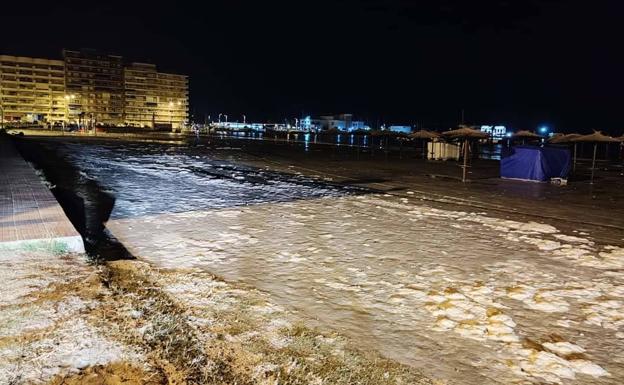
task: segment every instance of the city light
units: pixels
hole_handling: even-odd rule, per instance
[[[546,126],[542,126],[539,128],[539,132],[543,134],[547,133],[548,131],[548,127]]]

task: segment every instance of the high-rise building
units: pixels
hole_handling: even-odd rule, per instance
[[[87,121],[91,123],[98,123],[119,124],[123,123],[123,60],[121,56],[107,55],[91,50],[84,50],[78,51],[64,50],[63,55],[65,66],[65,88],[68,95],[69,111],[69,119],[75,121]]]
[[[0,55],[0,105],[2,116],[4,122],[46,122],[50,123],[66,121],[68,114],[65,95],[65,78],[63,61],[4,55]]]
[[[78,124],[89,127],[99,124],[110,125],[126,124],[139,127],[180,129],[185,126],[188,120],[189,97],[188,92],[188,76],[158,72],[154,64],[134,63],[125,66],[121,56],[103,54],[93,50],[63,50],[63,60],[54,60],[0,55],[0,114],[7,123],[21,122],[49,125],[57,123]]]
[[[158,72],[157,78],[158,109],[156,115],[156,124],[166,125],[168,124],[173,128],[181,128],[184,123],[188,121],[188,77],[183,75],[164,73]]]
[[[138,63],[132,63],[124,68],[124,120],[132,126],[147,127],[155,128],[156,124],[156,116],[158,109],[158,102],[157,87],[158,87],[156,66],[152,64]]]
[[[155,65],[142,63],[132,63],[124,68],[124,85],[125,115],[124,119],[127,123],[135,126],[156,128],[161,127],[181,128],[188,119],[188,78],[184,75],[170,74],[158,72]]]

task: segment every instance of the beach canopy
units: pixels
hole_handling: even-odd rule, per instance
[[[486,139],[490,137],[489,134],[481,131],[466,127],[461,127],[454,130],[447,131],[442,133],[443,136],[450,138],[464,139],[464,150],[462,172],[462,182],[465,182],[467,173],[468,145],[469,139]]]
[[[420,130],[409,134],[409,138],[416,139],[432,139],[440,137],[440,134],[436,132],[425,130]]]
[[[569,134],[558,134],[554,136],[549,139],[549,143],[554,144],[574,144],[573,161],[573,171],[576,171],[577,148],[577,144],[574,140],[582,136],[581,134],[571,133]]]
[[[592,163],[590,184],[593,184],[594,177],[597,148],[598,143],[615,143],[619,142],[619,140],[610,136],[605,135],[598,131],[594,131],[594,133],[580,136],[574,139],[573,138],[573,142],[584,142],[593,143],[594,145]]]
[[[531,138],[540,139],[543,137],[533,132],[526,130],[520,130],[512,135],[513,138]]]
[[[558,147],[518,146],[512,148],[510,153],[501,159],[500,166],[501,178],[507,178],[534,181],[547,181],[554,177],[566,177],[570,171],[571,161],[571,155],[569,149]]]
[[[462,127],[457,129],[448,131],[442,133],[443,136],[453,138],[468,138],[483,139],[491,137],[489,134],[478,130],[466,127]]]
[[[570,143],[574,142],[574,138],[575,139],[582,136],[581,134],[572,133],[570,134],[560,134],[552,137],[549,141],[551,143],[555,144]]]
[[[619,140],[610,136],[605,135],[600,131],[594,131],[594,133],[586,135],[582,135],[572,140],[574,142],[581,142],[600,143],[619,142]]]
[[[440,134],[436,132],[421,129],[421,130],[409,134],[409,138],[413,139],[430,140],[440,137]],[[423,145],[423,156],[426,160],[427,156],[427,147]],[[433,153],[433,146],[432,148],[432,155]]]

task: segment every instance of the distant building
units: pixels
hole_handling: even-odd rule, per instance
[[[44,121],[53,123],[67,120],[67,107],[65,95],[65,77],[64,62],[59,60],[52,60],[36,58],[0,55],[0,106],[3,111],[3,121],[8,122],[20,122],[29,123]]]
[[[121,56],[105,55],[92,50],[83,50],[79,51],[63,50],[63,54],[65,66],[65,90],[68,95],[69,121],[87,120],[91,123],[123,124],[123,96],[124,88],[123,77],[123,62]]]
[[[153,64],[132,63],[126,66],[121,56],[103,54],[93,50],[63,50],[63,60],[56,60],[0,55],[0,106],[8,123],[35,123],[39,124],[78,123],[88,126],[99,124],[118,125],[122,124],[153,128],[159,127],[181,128],[188,122],[188,76],[158,72]]]
[[[481,125],[480,127],[480,131],[484,132],[490,135],[492,139],[496,140],[500,140],[507,136],[507,130],[505,126],[501,125]]]
[[[124,120],[127,124],[142,127],[165,127],[180,128],[188,118],[188,81],[186,76],[157,72],[156,65],[141,63],[132,63],[124,68]]]
[[[412,132],[412,128],[411,126],[401,125],[392,125],[387,128],[387,130],[395,132],[403,133],[408,134]]]
[[[353,114],[342,114],[338,115],[325,115],[315,119],[308,116],[301,120],[300,125],[301,129],[308,130],[327,130],[334,129],[342,131],[367,130],[371,129],[362,121],[353,121]]]
[[[211,125],[217,129],[230,130],[234,131],[239,130],[265,131],[265,124],[261,123],[253,123],[231,122],[216,122]]]

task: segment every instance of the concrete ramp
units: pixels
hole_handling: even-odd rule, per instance
[[[22,157],[16,149],[9,137],[0,135],[0,249],[46,249],[57,252],[85,252],[83,240],[72,224],[51,192],[37,173]]]

